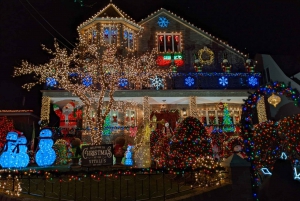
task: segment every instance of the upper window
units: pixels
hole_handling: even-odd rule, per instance
[[[95,43],[93,44],[97,43],[97,31],[95,30],[89,30],[88,33],[88,40],[89,44]]]
[[[103,32],[103,40],[107,43],[112,44],[116,44],[117,42],[117,34],[118,32],[116,27],[108,26],[106,27],[104,27]]]
[[[158,51],[161,52],[179,52],[181,51],[180,46],[180,41],[181,39],[179,34],[177,33],[160,33],[157,35],[158,45]]]
[[[127,30],[124,31],[124,35],[125,45],[124,43],[125,47],[127,47],[129,49],[133,49],[134,45],[134,41],[133,39],[134,37],[132,32]]]

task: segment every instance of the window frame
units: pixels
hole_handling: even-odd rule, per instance
[[[157,33],[157,46],[158,52],[163,53],[164,53],[168,52],[167,49],[167,36],[173,36],[171,37],[172,39],[172,50],[170,52],[181,52],[182,46],[182,38],[181,33],[170,33],[164,32],[162,33]],[[159,37],[162,36],[164,37],[164,51],[160,51],[160,41]],[[177,51],[175,51],[175,36],[179,36],[179,40],[178,44],[179,46]]]

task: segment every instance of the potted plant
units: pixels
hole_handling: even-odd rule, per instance
[[[122,159],[124,156],[125,151],[123,147],[124,147],[125,141],[126,140],[122,137],[118,137],[115,139],[114,148],[114,155],[116,159],[116,165],[121,165]]]
[[[81,156],[81,150],[80,146],[81,144],[81,140],[79,138],[75,138],[71,141],[72,153],[73,153],[72,160],[72,165],[70,166],[78,166],[79,160]]]

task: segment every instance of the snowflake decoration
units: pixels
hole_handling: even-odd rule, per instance
[[[224,77],[220,77],[222,78],[219,78],[219,84],[223,86],[228,85],[228,79]]]
[[[164,87],[162,78],[161,78],[157,76],[154,77],[156,78],[150,78],[152,87],[155,87],[157,91],[158,89],[159,91],[159,89]]]
[[[87,76],[83,78],[82,83],[84,85],[87,87],[90,87],[88,86],[92,85],[92,77],[88,76]]]
[[[120,78],[119,81],[119,85],[120,87],[124,87],[128,85],[128,80],[125,78]]]
[[[168,27],[169,21],[164,17],[159,17],[158,22],[157,22],[160,27],[165,28],[163,27]]]
[[[258,85],[258,81],[257,78],[256,78],[253,76],[251,76],[248,80],[249,85],[255,86]]]
[[[193,78],[189,76],[190,77],[185,78],[185,84],[189,86],[195,85],[194,84],[194,78]]]
[[[57,85],[57,80],[56,82],[55,78],[49,77],[47,78],[46,79],[46,86],[51,87],[53,87]]]

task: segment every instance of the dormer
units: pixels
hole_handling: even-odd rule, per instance
[[[82,23],[77,29],[79,33],[81,39],[85,39],[89,43],[93,43],[98,44],[101,42],[118,45],[116,46],[120,47],[124,47],[130,51],[136,50],[137,44],[137,39],[139,35],[142,31],[142,27],[135,22],[135,21],[122,11],[113,4],[109,3],[105,8],[101,10],[88,20]]]

